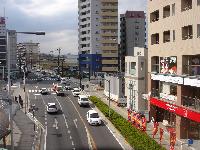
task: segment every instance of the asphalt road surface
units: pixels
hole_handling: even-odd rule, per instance
[[[123,149],[108,128],[104,119],[102,125],[98,126],[92,126],[87,123],[86,116],[86,112],[94,107],[91,103],[89,107],[80,107],[77,102],[77,98],[72,95],[71,91],[66,91],[66,95],[62,97],[60,96],[56,96],[55,92],[51,90],[53,84],[59,81],[50,81],[48,80],[44,81],[40,81],[40,82],[32,80],[33,81],[27,81],[28,85],[27,84],[28,92],[28,97],[30,101],[30,104],[35,104],[37,111],[34,113],[39,122],[43,125],[46,130],[45,143],[44,143],[47,150],[59,150],[78,149],[82,150],[89,149],[89,145],[93,145],[94,148],[100,150],[118,150]],[[48,114],[46,110],[46,105],[51,102],[56,103],[60,111],[56,114]],[[49,95],[41,95],[39,91],[41,88],[45,88],[49,89]],[[71,82],[71,86],[74,87],[77,85]]]

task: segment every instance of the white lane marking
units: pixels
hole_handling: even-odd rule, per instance
[[[76,127],[77,128],[78,128],[77,123],[77,119],[74,119],[73,121]]]
[[[45,131],[45,135],[44,146],[44,150],[46,150],[47,137],[47,127],[46,125]]]
[[[68,134],[72,133],[70,132],[72,131],[68,130]]]
[[[38,93],[39,94],[33,94],[36,96],[42,95]]]
[[[122,148],[124,150],[125,150],[125,149],[121,143],[118,139],[114,134],[110,128],[109,128],[107,124],[106,126],[110,132],[114,137]]]
[[[47,138],[47,122],[46,120],[45,122],[45,127],[46,125],[45,130],[45,135],[44,146],[44,150],[46,150]],[[43,96],[41,95],[44,106],[46,106],[47,107],[45,102]],[[47,121],[47,112],[46,111],[47,109],[45,107],[45,111],[44,114],[45,112],[45,117]]]
[[[70,134],[70,136],[70,141],[72,138]]]
[[[94,142],[93,138],[90,133],[85,123],[78,110],[73,102],[70,97],[67,96],[67,97],[70,101],[74,107],[79,116],[79,117],[84,125],[86,132],[88,140],[89,149],[97,149],[96,146],[95,142]],[[67,98],[66,101],[68,101]]]
[[[68,128],[68,124],[66,119],[66,115],[65,117],[64,112],[62,115],[64,119],[66,127]],[[56,97],[54,95],[54,97],[58,103],[62,111],[63,111],[63,109],[60,103]]]
[[[72,146],[74,146],[74,142],[72,140]]]
[[[56,118],[54,118],[54,120],[53,127],[57,129],[58,129],[58,122]]]

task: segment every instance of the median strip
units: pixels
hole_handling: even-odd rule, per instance
[[[109,111],[108,113],[109,108],[108,105],[101,101],[101,99],[95,96],[92,96],[89,98],[98,109],[107,117],[115,127],[122,135],[131,146],[136,150],[141,150],[145,149],[152,150],[165,150],[165,148],[161,147],[155,140],[150,137],[144,132],[139,131],[139,130],[134,127],[124,118],[112,109],[110,109],[111,114],[109,118]]]

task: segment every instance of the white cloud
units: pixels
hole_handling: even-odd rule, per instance
[[[47,53],[48,53],[52,50],[56,50],[56,49],[60,48],[62,49],[61,54],[65,54],[70,53],[77,54],[78,50],[78,45],[77,47],[78,39],[78,31],[76,30],[61,30],[63,31],[51,32],[45,35],[45,37],[41,40],[40,41],[41,51]]]
[[[73,12],[77,10],[78,4],[77,0],[25,0],[11,0],[11,3],[17,7],[19,9],[28,15],[33,17],[42,16],[55,16],[65,12]]]

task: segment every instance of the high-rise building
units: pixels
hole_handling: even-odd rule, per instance
[[[1,77],[3,76],[5,72],[6,62],[7,55],[6,54],[6,28],[5,19],[4,17],[0,17],[0,67],[1,67],[0,69]]]
[[[95,72],[118,72],[118,0],[78,0],[79,16],[79,63],[82,71],[89,71],[91,74]]]
[[[149,102],[150,116],[154,117],[156,121],[161,122],[165,125],[176,131],[176,137],[179,139],[200,139],[200,79],[199,81],[200,73],[200,0],[173,0],[169,1],[157,0],[148,0],[148,47],[149,51],[148,60],[148,73],[149,71],[148,89],[150,97]]]
[[[16,63],[17,65],[17,35],[16,30],[8,30],[8,38],[10,53],[10,62],[11,72],[13,69],[13,71],[17,68]]]
[[[126,13],[124,14],[120,14],[120,42],[119,55],[121,71],[124,72],[125,70],[125,56],[134,56],[134,47],[139,47],[144,48],[145,46],[145,15],[144,11],[126,11]]]

